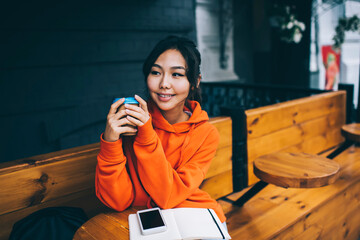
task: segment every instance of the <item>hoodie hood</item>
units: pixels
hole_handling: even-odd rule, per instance
[[[152,118],[152,122],[154,127],[169,132],[176,133],[180,133],[187,132],[199,125],[209,120],[208,114],[203,110],[201,108],[200,104],[196,101],[188,101],[190,109],[184,106],[184,111],[188,111],[193,112],[191,116],[187,121],[178,123],[172,125],[164,118],[156,104],[152,101],[149,101],[148,108]]]

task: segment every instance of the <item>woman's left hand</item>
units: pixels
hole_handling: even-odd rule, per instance
[[[140,96],[136,95],[135,94],[135,99],[139,102],[139,106],[134,105],[130,104],[125,104],[125,111],[128,116],[127,117],[128,120],[138,126],[141,126],[145,124],[150,118],[148,110],[146,101],[141,98]]]

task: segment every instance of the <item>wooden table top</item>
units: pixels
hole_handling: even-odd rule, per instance
[[[341,130],[342,134],[346,139],[360,143],[360,123],[350,123],[352,124],[347,124],[343,126]]]
[[[263,181],[272,184],[283,187],[306,188],[321,187],[335,182],[339,175],[340,166],[337,162],[321,156],[302,153],[295,153],[279,152],[261,156],[254,161],[254,172],[257,177]]]
[[[105,213],[101,213],[90,219],[79,228],[75,234],[73,240],[91,240],[95,239],[100,240],[129,240],[129,229],[128,218],[129,214],[135,213],[139,210],[146,208],[147,207],[132,207],[122,212],[109,211]]]

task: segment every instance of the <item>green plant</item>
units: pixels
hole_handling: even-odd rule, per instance
[[[336,49],[340,48],[344,41],[345,37],[345,32],[348,31],[356,32],[357,30],[360,34],[360,20],[355,14],[354,16],[346,18],[340,18],[338,22],[338,24],[335,29],[336,34],[335,35],[333,38],[334,42],[333,47]]]

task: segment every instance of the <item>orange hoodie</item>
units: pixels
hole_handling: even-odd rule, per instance
[[[219,135],[216,128],[208,122],[208,114],[200,108],[200,104],[194,101],[189,101],[192,114],[188,121],[178,123],[170,125],[153,102],[149,102],[149,110],[151,117],[144,125],[139,127],[136,137],[121,138],[115,142],[106,142],[101,138],[101,145],[96,172],[96,193],[98,197],[105,205],[118,211],[122,211],[131,206],[144,206],[151,207],[158,206],[163,209],[184,207],[205,208],[212,208],[223,223],[226,219],[221,206],[204,191],[199,189],[216,151],[219,140]]]

